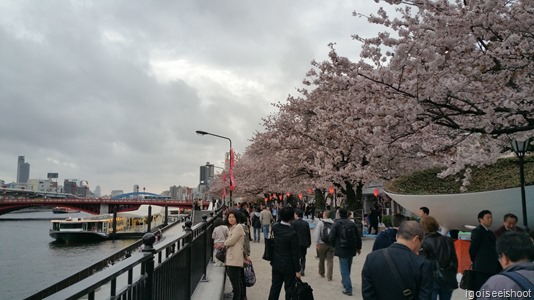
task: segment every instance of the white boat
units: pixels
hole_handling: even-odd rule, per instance
[[[52,210],[54,214],[74,213],[79,213],[80,211],[81,210],[65,207],[54,207]]]
[[[52,228],[49,232],[50,236],[58,241],[71,242],[89,242],[100,241],[108,239],[126,239],[130,238],[134,239],[139,238],[148,231],[148,209],[149,205],[142,205],[139,209],[134,211],[122,212],[117,213],[115,228],[115,232],[113,232],[113,214],[106,214],[83,218],[72,218],[51,220],[52,224]],[[156,229],[164,223],[164,207],[152,205],[151,216],[151,230]]]

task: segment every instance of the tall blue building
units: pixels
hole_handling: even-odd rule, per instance
[[[25,162],[25,156],[18,156],[17,175],[17,183],[27,183],[29,179],[30,168],[30,164]]]

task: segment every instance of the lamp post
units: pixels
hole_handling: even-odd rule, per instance
[[[526,200],[525,189],[524,166],[524,156],[526,155],[530,141],[530,139],[527,139],[523,141],[513,140],[512,143],[512,148],[516,155],[519,160],[520,170],[521,194],[523,220],[523,222],[526,231],[529,231],[527,219]]]
[[[230,144],[229,152],[230,160],[230,164],[229,166],[231,171],[232,165],[232,142],[230,138],[223,136],[211,133],[205,131],[197,130],[196,133],[200,135],[209,135],[214,136],[219,138],[228,140]],[[234,206],[233,205],[232,198],[232,174],[230,174],[229,179],[229,192],[230,190],[229,199],[230,205]]]

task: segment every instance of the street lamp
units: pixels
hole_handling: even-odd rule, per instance
[[[211,133],[205,131],[197,130],[196,133],[200,135],[209,135],[224,139],[228,140],[230,144],[230,149],[229,153],[230,159],[230,171],[232,171],[232,142],[230,138],[223,136]],[[232,172],[229,177],[229,183],[230,189],[229,187],[230,192],[229,196],[230,200],[230,205],[232,205]]]
[[[526,203],[525,188],[524,165],[524,156],[526,155],[530,141],[530,139],[527,139],[523,141],[513,140],[512,143],[512,148],[516,155],[519,160],[520,170],[521,194],[523,220],[523,222],[526,231],[530,230],[528,227],[527,216]]]

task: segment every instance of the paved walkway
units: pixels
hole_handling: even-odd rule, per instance
[[[333,281],[329,281],[318,274],[318,259],[315,258],[316,253],[314,244],[308,249],[305,276],[301,279],[309,284],[313,289],[314,298],[317,300],[342,298],[340,299],[362,299],[361,292],[361,272],[366,255],[371,251],[374,241],[374,237],[363,237],[362,254],[357,256],[353,261],[351,278],[353,286],[353,296],[351,297],[342,294],[341,274],[340,276],[338,257],[334,257]],[[267,299],[271,283],[271,267],[268,261],[261,259],[264,250],[263,235],[260,243],[251,243],[251,257],[254,267],[257,280],[255,285],[247,289],[247,298],[250,300]],[[452,300],[466,299],[464,290],[456,289],[453,294]],[[230,292],[232,289],[228,278],[226,281],[225,292]],[[285,293],[283,287],[279,299],[285,299]]]

